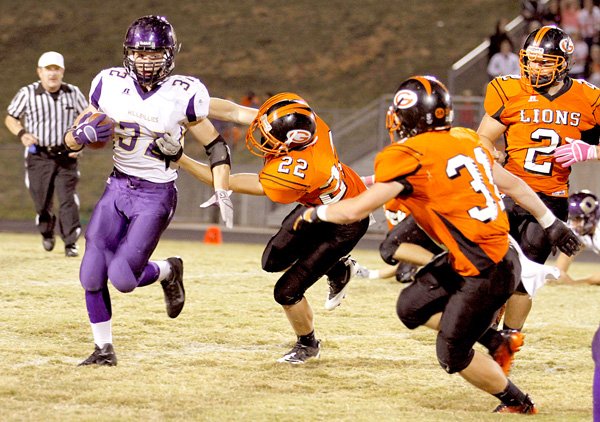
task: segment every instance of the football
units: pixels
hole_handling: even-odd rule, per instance
[[[86,147],[90,149],[100,149],[105,148],[109,143],[112,147],[112,141],[108,141],[106,142],[96,142],[88,144]],[[100,122],[100,126],[110,125],[110,126],[114,127],[114,121],[107,116],[106,117],[106,118]],[[104,114],[105,113],[100,113],[96,112],[98,113],[93,113],[90,117],[85,120],[89,122],[93,120],[99,116]]]

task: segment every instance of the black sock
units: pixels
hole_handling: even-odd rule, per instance
[[[503,340],[501,335],[496,329],[490,328],[479,338],[478,343],[479,343],[488,349],[489,353],[495,351],[502,342]]]
[[[316,341],[314,330],[312,332],[306,335],[304,335],[298,336],[298,340],[300,344],[305,345],[303,346],[316,347],[317,345],[317,339]]]
[[[508,406],[517,406],[523,404],[527,399],[526,393],[524,393],[509,380],[508,379],[508,384],[504,391],[500,393],[493,395],[496,397]]]

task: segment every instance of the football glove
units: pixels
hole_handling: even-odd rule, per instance
[[[234,214],[232,200],[231,202],[230,196],[233,192],[230,190],[216,189],[214,194],[206,201],[199,206],[202,208],[206,208],[214,205],[219,207],[221,215],[221,217],[225,224],[227,228],[233,228],[233,218]]]
[[[112,125],[102,124],[105,119],[107,119],[107,115],[103,113],[99,113],[94,119],[87,121],[87,120],[92,114],[91,112],[85,114],[72,132],[75,142],[79,145],[88,145],[97,142],[106,142],[112,139],[114,129]]]
[[[306,209],[301,215],[296,218],[292,227],[293,231],[299,231],[303,230],[307,228],[312,224],[317,223],[322,221],[317,215],[316,208],[312,207]]]
[[[164,158],[165,162],[165,168],[168,169],[170,162],[175,162],[179,160],[183,154],[183,147],[181,144],[180,140],[173,137],[169,133],[165,133],[161,135],[163,136],[154,141],[155,147],[154,145],[153,151],[158,155]]]
[[[582,245],[577,236],[565,223],[558,219],[556,219],[551,225],[544,229],[546,235],[553,247],[556,247],[566,255],[571,256],[578,252],[582,246]]]
[[[570,167],[573,163],[584,161],[597,159],[597,150],[595,145],[591,145],[582,141],[566,137],[565,139],[567,143],[566,145],[560,146],[554,151],[554,157],[558,163],[560,163],[563,168]]]

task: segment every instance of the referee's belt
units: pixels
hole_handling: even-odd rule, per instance
[[[29,152],[34,154],[39,153],[45,153],[50,156],[54,157],[57,156],[68,155],[69,152],[64,145],[52,146],[47,146],[49,147],[37,145],[34,144],[29,147]]]

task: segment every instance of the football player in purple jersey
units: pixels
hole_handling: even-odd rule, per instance
[[[207,89],[196,77],[172,75],[179,46],[173,26],[162,16],[144,16],[134,21],[127,30],[123,47],[124,59],[123,66],[102,70],[93,80],[90,91],[90,106],[81,113],[74,126],[65,135],[66,144],[74,152],[88,145],[96,146],[100,143],[112,142],[114,168],[107,181],[105,191],[95,206],[86,233],[86,247],[80,269],[80,280],[85,292],[86,303],[95,345],[94,352],[79,365],[116,365],[117,361],[112,342],[111,319],[112,315],[108,279],[119,292],[130,292],[136,288],[160,281],[164,291],[167,313],[172,318],[176,318],[184,307],[183,260],[177,256],[161,261],[149,261],[161,235],[173,217],[177,202],[175,182],[178,172],[169,165],[181,157],[183,134],[189,132],[205,147],[212,171],[215,191],[214,200],[226,225],[231,228],[233,221],[233,208],[227,192],[230,169],[230,156],[227,144],[208,119],[210,99]],[[165,139],[177,141],[165,144]]]

